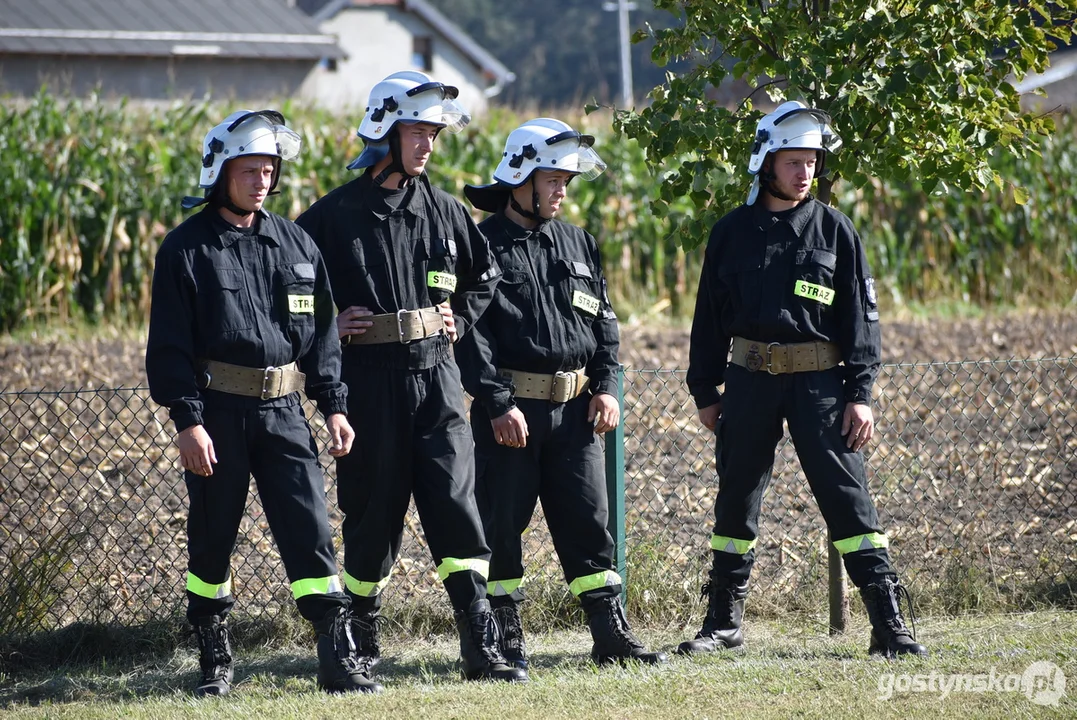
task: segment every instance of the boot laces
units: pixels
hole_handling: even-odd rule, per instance
[[[610,626],[614,629],[615,634],[620,641],[628,648],[634,650],[643,649],[644,645],[634,635],[629,627],[623,606],[619,603],[614,601],[607,606],[610,618],[612,621]]]
[[[356,649],[356,654],[362,657],[380,657],[380,646],[379,637],[381,629],[386,621],[380,614],[368,615],[369,621],[358,616],[352,616],[353,627],[358,629],[358,633],[352,633]]]
[[[200,663],[205,677],[216,679],[226,677],[227,669],[232,662],[232,657],[229,650],[227,632],[227,626],[223,623],[214,623],[214,624],[196,626],[192,632],[196,636],[201,651]]]
[[[500,650],[500,633],[492,611],[473,613],[469,619],[469,630],[476,647],[487,663],[494,665],[507,663]]]
[[[708,604],[707,614],[704,622],[705,628],[712,632],[719,629],[727,621],[733,617],[736,598],[731,588],[709,579],[701,589],[701,600],[706,600]]]
[[[333,642],[333,649],[337,662],[350,673],[362,672],[355,654],[355,644],[351,632],[349,618],[346,612],[340,611],[334,615],[329,628],[329,635]]]
[[[898,613],[895,619],[894,625],[900,626],[900,630],[906,634],[910,634],[909,628],[905,627],[902,621],[900,611],[901,600],[904,596],[908,610],[908,615],[911,626],[911,636],[914,641],[916,640],[916,616],[913,599],[911,593],[904,585],[895,582],[893,585],[895,598],[898,606]],[[895,630],[899,629],[895,626]]]
[[[495,615],[497,628],[501,636],[503,646],[521,652],[524,647],[522,621],[517,607],[513,606],[497,607],[493,611]]]

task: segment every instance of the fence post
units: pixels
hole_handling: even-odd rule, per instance
[[[605,475],[609,509],[609,514],[607,528],[615,544],[615,568],[622,580],[622,601],[627,600],[626,538],[625,517],[625,450],[624,365],[618,367],[616,397],[621,413],[621,419],[617,427],[605,434]]]
[[[835,635],[842,634],[846,631],[849,617],[849,604],[841,554],[834,545],[829,529],[826,534],[826,539],[828,550],[828,589],[829,611],[829,635]]]

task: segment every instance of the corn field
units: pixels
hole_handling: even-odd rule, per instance
[[[153,256],[165,234],[182,219],[179,199],[196,192],[200,144],[206,131],[233,108],[191,102],[153,111],[88,100],[61,100],[43,91],[27,104],[0,108],[0,332],[26,323],[70,318],[136,320],[147,316]],[[1014,180],[1030,193],[1027,204],[1018,204],[1011,193],[926,195],[914,181],[900,187],[874,182],[858,190],[840,181],[835,187],[838,206],[851,215],[867,244],[879,286],[892,302],[953,299],[976,303],[1065,302],[1077,277],[1077,235],[1067,231],[1077,208],[1077,122],[1063,116],[1058,133],[1027,158],[994,157],[993,163],[1003,176]],[[648,204],[659,183],[635,142],[612,134],[608,116],[568,114],[563,118],[598,135],[597,147],[610,169],[598,181],[573,183],[563,218],[588,228],[601,245],[612,297],[622,313],[647,312],[677,316],[690,313],[702,251],[685,252],[668,237],[667,220],[653,215]],[[299,161],[285,165],[280,197],[270,201],[268,208],[293,218],[324,193],[353,176],[344,166],[361,150],[354,132],[358,119],[299,109],[286,103],[282,109],[306,143]],[[524,118],[497,110],[457,135],[442,134],[430,170],[434,182],[461,198],[464,183],[489,182],[506,134]],[[673,213],[694,212],[687,197]]]

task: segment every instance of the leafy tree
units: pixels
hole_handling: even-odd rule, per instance
[[[842,177],[862,187],[870,176],[899,182],[919,178],[926,190],[1008,188],[1022,204],[1028,194],[988,167],[987,158],[995,151],[1021,156],[1037,150],[1037,137],[1053,131],[1052,117],[1023,112],[1012,81],[1045,68],[1050,50],[1072,38],[1077,0],[1038,1],[956,0],[655,0],[655,6],[682,15],[680,26],[636,33],[635,41],[654,40],[653,59],[659,67],[676,60],[693,59],[697,63],[684,73],[667,72],[666,82],[651,91],[652,104],[640,112],[617,111],[614,126],[645,146],[651,166],[669,170],[651,207],[656,214],[670,216],[681,244],[691,249],[703,241],[719,216],[744,200],[750,179],[746,171],[751,141],[761,113],[754,104],[769,95],[771,102],[794,98],[830,113],[845,145],[829,162],[831,177],[819,181],[818,197],[828,202],[831,183]],[[733,79],[747,81],[750,90],[739,104],[730,108],[713,99],[715,88]],[[695,212],[673,216],[670,202],[690,195]]]

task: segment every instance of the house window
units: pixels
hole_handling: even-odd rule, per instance
[[[328,72],[333,73],[337,72],[338,66],[337,59],[333,58],[323,58],[320,62],[321,67]]]
[[[415,36],[413,39],[413,44],[412,65],[424,71],[429,72],[433,70],[433,38],[429,36]]]

